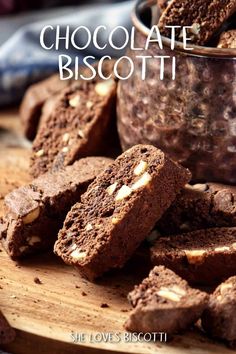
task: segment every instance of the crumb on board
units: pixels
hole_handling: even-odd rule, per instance
[[[109,305],[106,303],[101,303],[100,307],[103,308],[109,308]]]
[[[35,277],[34,280],[35,283],[38,284],[42,284],[42,281],[37,277]]]

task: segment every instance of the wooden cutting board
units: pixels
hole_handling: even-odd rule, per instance
[[[17,335],[15,342],[2,348],[12,353],[23,354],[46,354],[101,353],[104,349],[109,352],[138,353],[183,354],[187,353],[198,354],[225,354],[233,352],[220,344],[208,339],[196,329],[182,336],[175,336],[166,343],[154,342],[135,342],[135,340],[124,340],[125,333],[123,325],[128,316],[130,308],[126,298],[127,293],[148,273],[149,267],[147,256],[148,249],[142,247],[123,270],[108,274],[94,284],[82,279],[74,269],[66,265],[51,253],[32,257],[18,264],[10,260],[2,249],[0,253],[0,307],[12,326],[16,329]],[[4,126],[6,134],[11,134],[4,140],[0,134],[0,214],[3,214],[3,201],[4,195],[14,188],[30,181],[28,171],[30,150],[18,134],[19,128],[19,122],[16,115],[6,112],[0,116],[0,127]],[[73,343],[72,333],[78,333],[78,343]]]

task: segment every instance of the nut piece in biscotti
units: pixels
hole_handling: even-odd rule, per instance
[[[217,227],[231,227],[236,226],[236,186],[225,185],[213,183],[205,183],[203,184],[187,185],[180,193],[174,202],[157,224],[157,229],[164,235],[178,234],[203,229]]]
[[[136,145],[119,156],[90,186],[87,191],[81,198],[81,203],[76,204],[68,214],[55,246],[55,253],[67,263],[76,266],[82,275],[90,279],[96,278],[109,269],[122,267],[140,244],[150,232],[157,221],[175,198],[176,194],[190,178],[190,172],[167,158],[163,152],[150,145]]]
[[[230,228],[216,228],[200,230],[184,234],[158,238],[151,250],[151,258],[153,265],[163,265],[173,270],[192,284],[207,285],[213,285],[218,283],[235,274],[236,260],[236,227]]]
[[[83,80],[79,81],[63,91],[54,106],[54,110],[40,125],[38,132],[33,144],[33,151],[31,161],[31,174],[36,177],[48,170],[70,165],[79,158],[94,155],[98,155],[104,145],[104,140],[110,127],[114,114],[116,91],[116,80],[112,77],[106,81],[98,77],[96,77],[92,80],[87,81]]]
[[[185,0],[172,0],[160,18],[158,25],[162,34],[168,37],[170,36],[170,29],[165,26],[193,26],[188,32],[188,38],[191,38],[192,42],[199,45],[205,45],[222,25],[236,10],[236,0],[191,0],[193,1]],[[182,40],[182,33],[181,29],[176,29],[177,40]]]
[[[4,315],[0,311],[0,345],[5,344],[7,344],[13,342],[15,338],[15,333],[14,329],[10,326]]]
[[[210,336],[221,339],[225,340],[228,342],[236,342],[236,276],[235,276],[228,279],[223,283],[219,285],[211,296],[207,307],[203,314],[202,319],[202,325],[204,329]]]
[[[39,82],[30,86],[26,92],[20,107],[20,116],[25,136],[30,140],[33,140],[36,134],[42,111],[42,108],[45,102],[50,98],[72,83],[72,80],[60,80],[59,74],[55,74],[46,79]]]
[[[134,309],[132,311],[129,318],[125,324],[126,329],[133,332],[165,332],[170,334],[180,332],[187,329],[197,321],[201,316],[203,311],[206,308],[209,295],[199,290],[191,288],[186,281],[182,279],[172,271],[162,266],[154,267],[150,273],[148,278],[144,279],[140,285],[136,286],[133,291],[128,294],[128,299]]]
[[[234,29],[235,30],[230,30],[226,32],[223,32],[220,37],[217,47],[220,48],[224,48],[235,49],[236,47],[236,30]]]
[[[88,186],[95,178],[100,173],[113,161],[110,159],[99,157],[88,157],[75,162],[72,166],[68,166],[60,171],[45,174],[32,181],[30,184],[16,189],[5,197],[6,215],[1,221],[0,226],[0,237],[4,247],[12,259],[16,259],[25,255],[52,247],[56,239],[58,231],[62,226],[67,213],[73,205],[80,200],[81,194],[85,192]]]

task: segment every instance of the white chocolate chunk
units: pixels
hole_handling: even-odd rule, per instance
[[[88,109],[92,108],[93,104],[93,102],[92,101],[88,101],[86,102],[86,106]]]
[[[80,260],[81,260],[86,257],[86,252],[82,252],[78,249],[75,249],[70,255],[73,259]]]
[[[79,137],[84,138],[85,136],[84,132],[80,129],[79,128],[78,133]]]
[[[123,185],[119,190],[115,198],[116,201],[120,201],[126,198],[132,193],[132,189],[129,187],[125,185]]]
[[[63,153],[67,153],[69,150],[69,148],[68,147],[64,147],[62,150]]]
[[[89,231],[93,229],[93,225],[92,227],[91,223],[88,223],[85,228],[86,231]]]
[[[132,190],[136,190],[145,186],[149,184],[152,179],[151,175],[147,172],[145,172],[141,177],[141,178],[136,181],[131,187]]]
[[[75,96],[69,100],[69,105],[74,108],[78,106],[80,102],[80,97],[81,96],[77,95]]]
[[[189,264],[195,264],[200,263],[204,260],[204,256],[206,252],[205,250],[184,250],[185,253]]]
[[[229,289],[230,289],[234,286],[233,285],[232,283],[224,283],[222,284],[221,284],[220,288],[220,292],[223,296],[223,293]]]
[[[134,172],[135,175],[138,176],[144,173],[146,170],[148,166],[147,162],[146,162],[142,160],[141,160],[139,164],[135,167]]]
[[[36,220],[39,216],[40,212],[40,208],[38,207],[32,211],[28,214],[22,218],[24,224],[28,224],[31,223]]]
[[[63,142],[67,143],[69,141],[70,135],[69,133],[65,133],[62,138]]]
[[[106,190],[109,195],[112,195],[115,191],[118,183],[116,182],[114,183],[108,187],[107,188]]]
[[[112,91],[115,86],[115,83],[113,79],[109,79],[109,80],[97,83],[95,87],[95,89],[96,93],[100,96],[106,96]]]
[[[37,157],[42,157],[44,154],[44,150],[42,149],[38,151],[35,153],[36,158]]]
[[[159,291],[156,293],[161,297],[162,297],[171,301],[178,302],[179,302],[184,295],[186,295],[186,293],[184,289],[182,289],[175,285],[176,286],[174,286],[170,288],[165,287],[161,287]]]
[[[216,252],[220,252],[229,251],[230,249],[231,248],[227,246],[223,246],[221,247],[217,247],[213,250]]]

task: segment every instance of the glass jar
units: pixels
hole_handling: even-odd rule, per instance
[[[172,81],[172,66],[170,61],[165,67],[164,81],[160,81],[160,62],[155,59],[147,60],[147,73],[146,78],[143,82],[141,75],[141,60],[136,57],[138,52],[129,49],[127,55],[134,61],[135,72],[129,79],[119,82],[117,107],[118,117],[118,129],[122,147],[125,150],[138,143],[152,144],[163,150],[173,159],[191,170],[194,181],[213,181],[236,184],[236,50],[205,47],[191,45],[192,51],[184,50],[182,43],[176,43],[174,52],[170,50],[170,39],[162,37],[164,49],[160,50],[156,43],[150,43],[148,50],[143,49],[140,55],[154,56],[163,55],[176,56],[176,79]],[[139,0],[132,15],[133,23],[136,29],[135,40],[135,46],[144,48],[149,29],[143,22],[143,17],[154,5],[150,5],[150,1]],[[125,76],[126,67],[124,67],[122,76]]]

